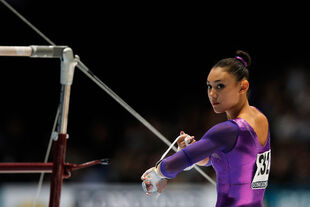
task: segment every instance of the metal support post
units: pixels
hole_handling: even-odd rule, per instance
[[[68,136],[67,131],[68,117],[70,97],[70,92],[73,79],[74,69],[77,63],[73,56],[73,51],[69,48],[65,48],[63,51],[63,55],[61,59],[61,71],[60,82],[62,87],[61,89],[60,114],[58,124],[58,135],[57,140],[54,140],[53,151],[53,164],[54,162],[51,181],[50,192],[50,198],[49,207],[59,207],[60,203],[61,192],[64,175],[64,169],[66,149],[66,144]]]

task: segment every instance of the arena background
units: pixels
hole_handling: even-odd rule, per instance
[[[302,11],[293,18],[284,11],[274,14],[274,8],[264,9],[262,13],[252,13],[253,6],[245,10],[235,4],[230,13],[222,10],[210,9],[218,7],[197,5],[148,3],[144,4],[136,3],[106,2],[10,0],[10,4],[58,45],[68,45],[96,75],[156,128],[172,141],[183,130],[199,138],[213,125],[224,120],[226,116],[214,114],[208,100],[205,81],[209,70],[215,62],[224,57],[231,57],[237,49],[245,50],[252,55],[250,104],[256,106],[266,114],[270,122],[272,145],[272,164],[269,187],[266,193],[266,206],[305,206],[309,203],[310,159],[309,145],[310,141],[310,92],[309,79],[310,53],[306,27],[297,25],[304,19]],[[140,184],[140,175],[156,162],[167,147],[157,138],[80,71],[76,69],[72,90],[69,116],[67,156],[66,160],[75,163],[79,163],[102,158],[110,158],[113,163],[109,166],[99,166],[81,170],[73,173],[71,179],[65,180],[62,200],[70,199],[64,206],[99,206],[98,199],[91,199],[87,195],[87,205],[83,203],[81,194],[100,196],[112,191],[119,202],[124,199],[123,207],[133,202],[134,198],[144,196]],[[43,162],[58,103],[60,89],[59,78],[60,60],[0,57],[0,80],[1,93],[0,112],[0,162]],[[1,29],[0,36],[0,46],[49,45],[4,6],[0,4]],[[3,206],[27,206],[35,190],[40,175],[12,175],[0,174],[1,185],[0,200]],[[178,192],[178,188],[168,187],[167,194],[176,196],[176,200],[184,198],[183,193],[195,195],[190,201],[194,203],[214,202],[214,187],[195,171],[183,173],[170,182],[170,186],[181,185],[189,191]],[[29,196],[13,204],[8,204],[12,195],[25,195],[25,191]],[[48,196],[48,186],[50,175],[45,175],[45,192],[42,196]],[[117,197],[117,192],[135,192],[127,197]],[[160,204],[164,206],[174,206],[176,201],[171,201]],[[215,178],[211,167],[203,170]],[[144,200],[136,204],[141,206],[151,200]],[[40,205],[47,206],[43,200]],[[197,196],[206,191],[211,192]],[[198,194],[197,189],[203,188]]]

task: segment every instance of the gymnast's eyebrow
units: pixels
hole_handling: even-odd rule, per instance
[[[216,82],[221,82],[221,80],[216,80],[213,82],[218,83]],[[209,83],[211,82],[207,80],[207,83]]]

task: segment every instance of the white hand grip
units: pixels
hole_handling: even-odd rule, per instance
[[[158,176],[158,174],[154,171],[156,170],[153,170],[147,175],[148,179],[143,181],[142,183],[142,187],[144,191],[148,193],[152,193],[157,191],[157,189],[156,185],[162,178]],[[146,187],[145,181],[146,183],[146,181],[150,181],[152,185],[152,189],[148,191]]]

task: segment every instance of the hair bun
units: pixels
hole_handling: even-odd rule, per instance
[[[244,63],[244,62],[247,64],[243,64],[246,66],[244,67],[248,67],[247,68],[251,66],[251,59],[250,55],[246,52],[241,50],[237,50],[235,54],[236,54],[236,57],[241,57],[242,59],[241,61]]]

